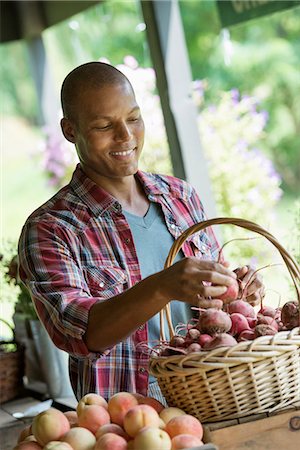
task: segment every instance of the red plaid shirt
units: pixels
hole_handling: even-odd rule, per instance
[[[148,356],[138,347],[139,343],[148,341],[148,328],[147,324],[138,328],[135,333],[122,342],[102,353],[90,352],[86,346],[83,337],[87,328],[89,310],[95,302],[107,299],[121,293],[141,280],[141,275],[130,229],[118,201],[88,178],[78,165],[69,184],[63,188],[29,217],[24,225],[19,242],[20,277],[30,292],[38,314],[55,345],[69,353],[69,367],[72,386],[78,399],[89,392],[95,392],[107,398],[120,391],[138,392],[147,396],[148,382]],[[194,189],[186,182],[170,176],[164,176],[138,171],[137,176],[142,184],[148,199],[161,205],[168,230],[175,239],[186,229],[192,225],[205,219],[201,203]],[[194,256],[217,259],[218,245],[211,228],[189,237],[184,244],[182,250],[185,256]]]

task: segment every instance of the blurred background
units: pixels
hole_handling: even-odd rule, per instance
[[[193,81],[192,85],[193,97],[197,110],[197,122],[201,141],[207,163],[217,216],[240,217],[254,221],[273,234],[296,259],[300,261],[300,98],[300,7],[284,10],[226,28],[222,26],[215,1],[185,1],[179,3]],[[18,238],[23,224],[30,213],[68,182],[77,160],[74,149],[63,139],[59,126],[61,115],[59,97],[61,84],[67,73],[80,64],[94,60],[107,61],[115,65],[129,77],[136,91],[146,124],[146,141],[141,163],[142,170],[172,174],[173,171],[155,75],[150,55],[140,1],[103,1],[43,31],[42,37],[47,59],[47,83],[52,93],[48,100],[53,120],[49,123],[42,114],[35,84],[31,57],[25,40],[15,40],[0,44],[1,116],[2,193],[1,198],[1,316],[11,323],[17,299],[22,294],[10,271],[10,262],[16,251]],[[276,250],[263,239],[232,227],[225,227],[220,230],[222,243],[237,238],[242,240],[229,243],[224,250],[232,265],[250,263],[264,268],[262,274],[266,280],[270,301],[275,304],[295,298],[295,293],[287,272]],[[5,336],[9,331],[2,325],[0,335]]]

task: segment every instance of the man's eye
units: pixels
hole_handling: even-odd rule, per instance
[[[138,121],[140,117],[134,117],[127,119],[131,122],[137,122]]]
[[[105,125],[94,127],[98,130],[106,130],[110,128],[112,126],[109,124]]]

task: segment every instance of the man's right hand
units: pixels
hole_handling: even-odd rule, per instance
[[[198,296],[205,297],[212,297],[216,298],[224,293],[237,277],[236,273],[228,269],[225,262],[224,264],[209,260],[200,260],[194,257],[188,257],[177,262],[168,268],[154,275],[157,279],[158,286],[162,295],[167,296],[170,300],[175,299],[196,305],[198,304]]]

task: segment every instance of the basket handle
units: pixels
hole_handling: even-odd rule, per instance
[[[171,266],[177,254],[185,241],[189,236],[210,226],[216,225],[227,224],[235,225],[239,227],[244,228],[257,233],[263,236],[267,239],[277,248],[283,259],[289,272],[296,290],[297,298],[300,306],[300,268],[295,260],[282,246],[273,235],[254,222],[239,218],[223,218],[221,217],[202,221],[193,225],[183,232],[174,242],[170,250],[165,263],[164,268],[167,268]],[[160,339],[165,341],[164,319],[164,315],[166,316],[170,335],[170,337],[174,336],[174,329],[172,324],[170,303],[168,303],[160,312]]]

